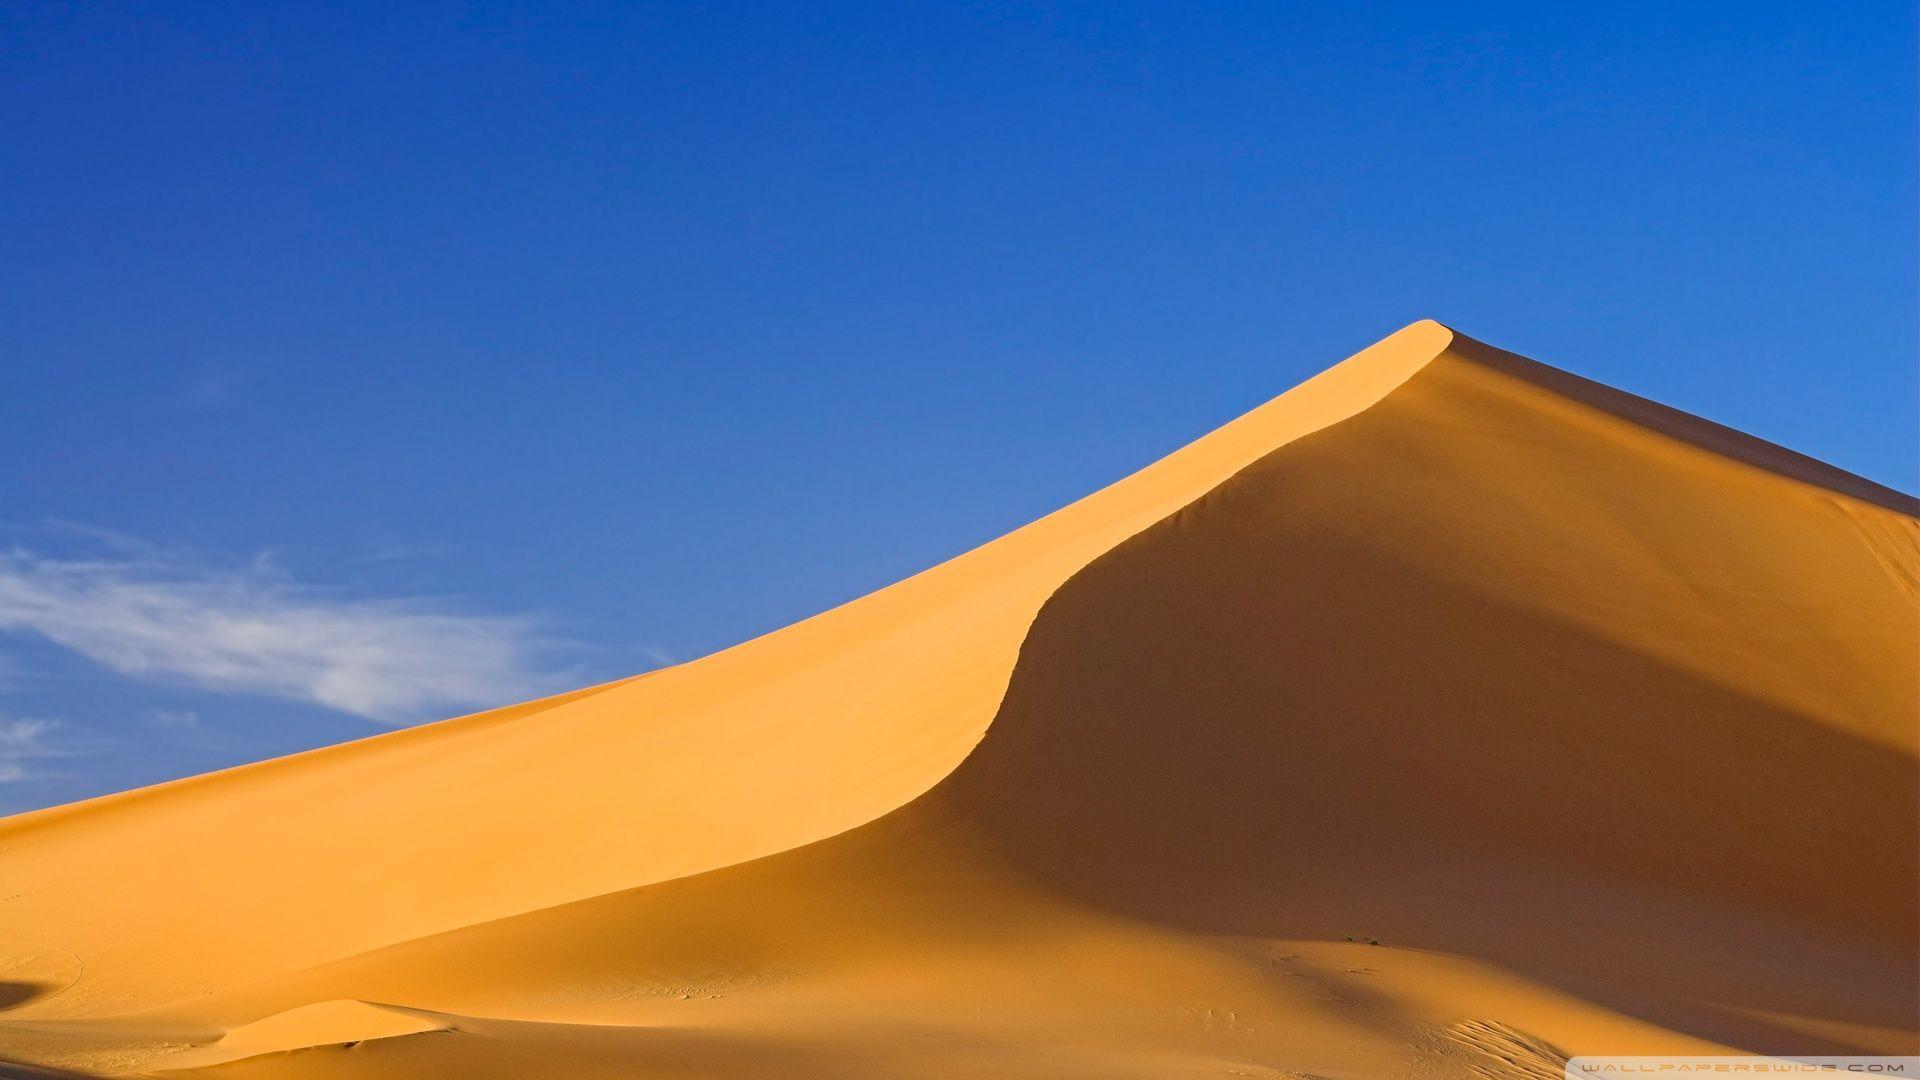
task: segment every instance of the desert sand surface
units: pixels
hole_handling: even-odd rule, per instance
[[[1920,1050],[1920,528],[1913,499],[1772,445],[1490,347],[1429,321],[1412,325],[1140,472],[996,541],[874,594],[723,652],[632,680],[0,821],[0,1054],[19,1075],[249,1078],[1556,1077],[1572,1053],[1910,1053]]]

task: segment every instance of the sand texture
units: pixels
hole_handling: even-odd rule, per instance
[[[0,1060],[0,1074],[254,1078],[1479,1078],[1557,1077],[1569,1053],[1916,1053],[1920,1002],[1920,531],[1914,500],[1802,456],[1419,322],[1117,484],[976,550],[845,606],[697,661],[574,693],[0,821]]]

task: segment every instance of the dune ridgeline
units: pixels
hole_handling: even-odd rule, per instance
[[[1920,533],[1914,500],[1799,455],[1419,322],[1127,479],[965,555],[817,617],[697,661],[574,693],[0,821],[0,1042],[0,1074],[249,1078],[1541,1078],[1574,1053],[1914,1053],[1920,798]]]

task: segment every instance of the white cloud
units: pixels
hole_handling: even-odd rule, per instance
[[[11,718],[0,716],[0,783],[18,782],[29,778],[32,763],[45,759],[67,756],[66,752],[54,746],[48,736],[60,726],[57,721],[41,719]]]
[[[187,710],[155,710],[149,721],[151,726],[164,730],[185,733],[197,733],[201,728],[200,716],[195,712]]]
[[[560,680],[539,661],[551,648],[535,619],[465,613],[426,600],[347,597],[294,582],[264,557],[238,569],[208,568],[140,546],[124,544],[99,559],[54,559],[19,550],[0,552],[0,631],[35,634],[128,676],[187,683],[215,691],[252,693],[309,702],[388,723],[428,718],[458,707],[501,705],[552,690]]]

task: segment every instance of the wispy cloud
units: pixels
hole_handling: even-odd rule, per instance
[[[532,618],[468,613],[430,600],[356,597],[297,583],[265,557],[238,568],[212,567],[136,543],[119,543],[96,558],[48,558],[20,549],[0,553],[0,632],[33,633],[127,676],[181,682],[211,690],[259,694],[309,702],[388,723],[423,719],[456,707],[502,704],[554,689],[563,678],[543,663],[554,647]]]
[[[186,710],[156,710],[149,719],[150,725],[161,730],[186,733],[197,733],[201,728],[200,716],[195,712]]]
[[[67,756],[67,752],[56,746],[51,736],[59,726],[57,721],[43,719],[11,718],[0,716],[0,784],[20,782],[29,778],[36,764],[42,760]]]

